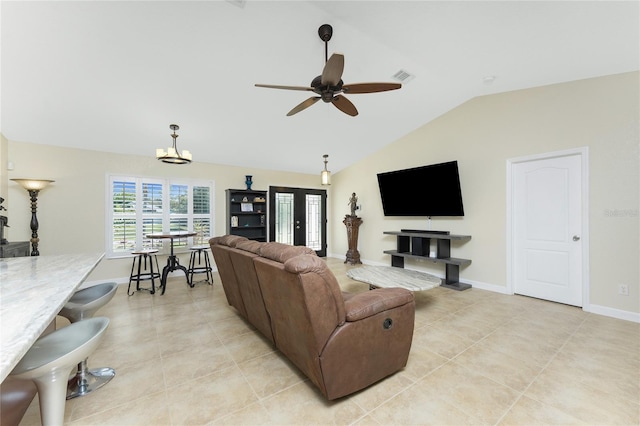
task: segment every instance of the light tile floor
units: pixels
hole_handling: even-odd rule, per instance
[[[438,288],[416,294],[416,326],[408,365],[404,370],[356,394],[329,403],[301,373],[228,306],[217,274],[213,287],[201,282],[192,290],[178,274],[172,274],[165,296],[141,292],[127,298],[125,285],[120,287],[114,299],[97,313],[112,320],[100,348],[89,359],[89,367],[114,366],[117,376],[102,389],[67,403],[65,425],[234,425],[239,424],[398,425],[421,424],[452,425],[466,424],[535,425],[559,424],[640,425],[640,324],[585,313],[581,309],[519,296],[508,296],[475,289],[460,292]],[[343,261],[332,258],[326,260],[346,292],[367,291],[367,285],[348,279]],[[37,397],[20,425],[39,425]]]

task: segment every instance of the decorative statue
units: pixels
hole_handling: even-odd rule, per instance
[[[356,216],[356,213],[358,197],[357,197],[355,191],[350,198],[349,200],[350,210],[351,211],[350,215],[354,217]]]
[[[253,183],[252,179],[252,175],[246,175],[245,178],[246,178],[245,183],[247,187],[247,190],[251,190],[251,187]]]
[[[0,216],[0,245],[3,245],[8,243],[8,242],[4,237],[4,226],[8,227],[8,220],[7,216],[1,215]],[[0,197],[0,211],[5,210],[7,209],[1,205],[4,201],[4,198]]]

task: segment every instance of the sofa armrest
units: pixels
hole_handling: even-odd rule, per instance
[[[345,300],[346,322],[350,322],[357,321],[374,315],[380,312],[410,303],[414,301],[414,296],[412,292],[408,290],[400,288],[383,288],[371,290],[366,292],[356,294]]]

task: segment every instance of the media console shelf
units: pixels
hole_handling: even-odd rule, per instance
[[[439,232],[419,231],[410,230],[412,231],[384,231],[383,234],[394,235],[397,237],[397,250],[385,250],[384,253],[391,255],[391,266],[395,267],[404,268],[404,258],[427,259],[437,263],[445,263],[445,279],[441,286],[456,290],[464,290],[471,288],[471,284],[459,283],[459,270],[461,266],[466,266],[472,263],[470,259],[452,258],[450,254],[451,248],[451,241],[459,241],[466,242],[472,238],[468,235],[453,235]],[[430,249],[431,239],[436,240],[436,248],[435,257],[430,257]]]

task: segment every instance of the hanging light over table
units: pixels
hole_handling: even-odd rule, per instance
[[[173,145],[166,150],[160,148],[156,150],[156,158],[161,161],[166,163],[175,164],[188,164],[192,162],[192,157],[191,153],[187,150],[183,150],[181,154],[178,150],[176,144],[176,140],[178,136],[175,131],[179,129],[179,126],[175,124],[171,124],[170,127],[173,131],[171,135],[173,139]]]
[[[331,185],[331,172],[327,170],[327,166],[328,160],[327,161],[328,156],[326,153],[324,156],[323,154],[324,162],[324,170],[322,170],[320,175],[321,177],[321,184],[324,185]]]

